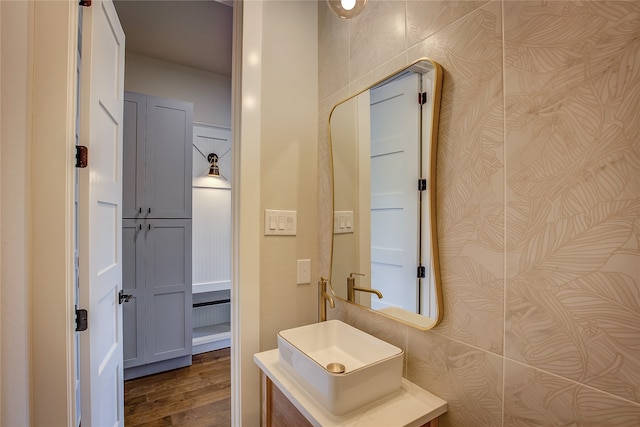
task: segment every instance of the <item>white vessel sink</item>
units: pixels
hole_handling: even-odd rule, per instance
[[[329,412],[334,415],[343,415],[391,394],[401,390],[403,358],[404,354],[402,350],[338,320],[331,320],[282,331],[278,335],[279,363],[283,370]],[[338,374],[333,364],[343,365],[344,372]]]

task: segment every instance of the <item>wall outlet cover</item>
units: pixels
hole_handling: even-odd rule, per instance
[[[304,284],[311,284],[311,259],[302,259],[297,261],[297,285]]]

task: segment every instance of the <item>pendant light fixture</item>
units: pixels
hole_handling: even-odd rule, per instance
[[[349,19],[354,17],[361,13],[365,6],[368,0],[327,0],[328,5],[331,11],[341,18],[345,19]]]

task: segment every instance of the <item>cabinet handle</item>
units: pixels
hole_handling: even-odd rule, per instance
[[[139,210],[139,214],[143,213],[142,212],[142,207],[140,207]]]
[[[151,228],[151,224],[148,224],[148,230],[151,230],[152,226]]]
[[[139,224],[139,229],[141,232],[142,228],[142,224]]]
[[[121,290],[119,292],[119,304],[121,304],[124,302],[128,302],[133,298],[135,298],[136,297],[130,294],[124,294],[124,292],[125,291]]]
[[[148,214],[152,213],[151,212],[151,208],[149,206],[148,210]]]

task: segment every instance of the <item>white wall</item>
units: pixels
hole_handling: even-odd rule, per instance
[[[133,53],[127,51],[125,62],[125,90],[150,95],[186,101],[194,103],[194,121],[224,127],[231,128],[231,77],[216,74],[202,70],[173,63]]]

